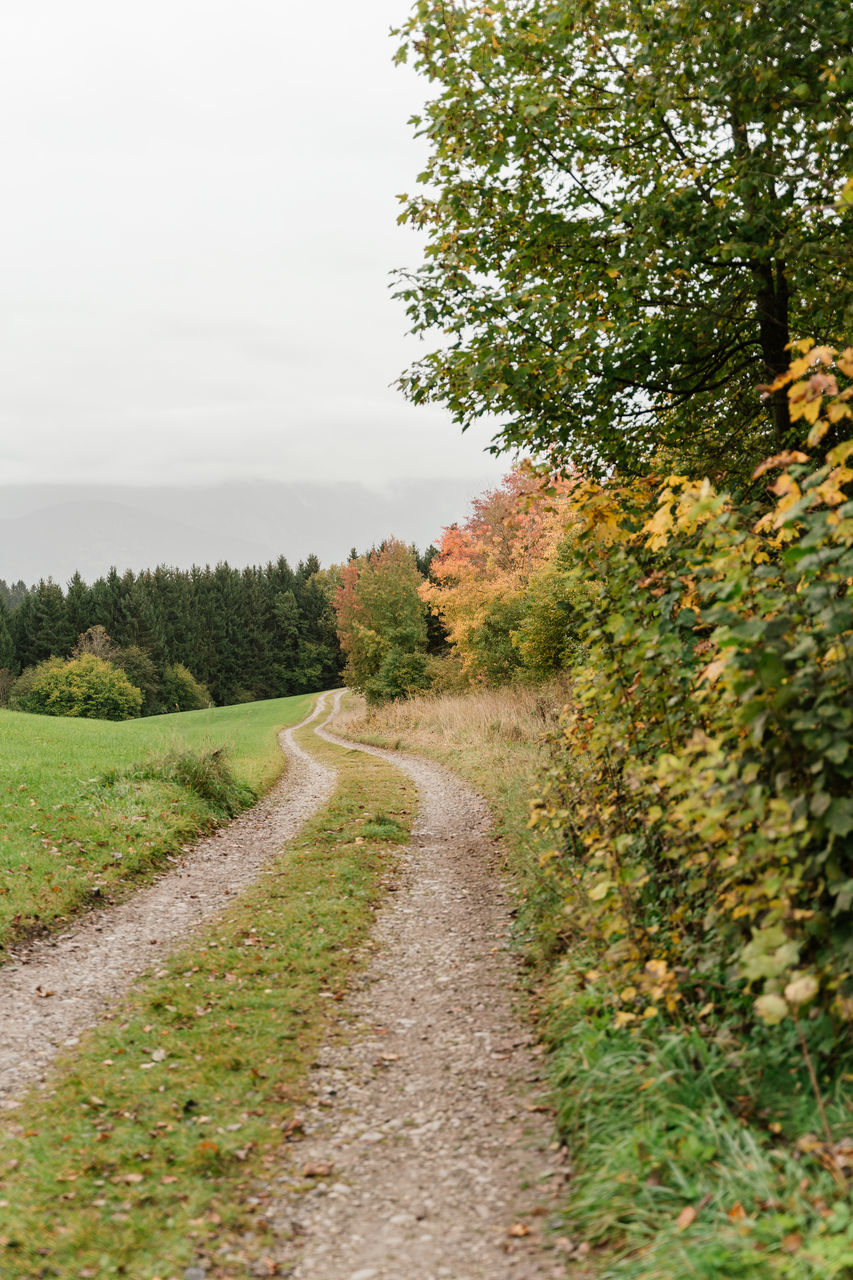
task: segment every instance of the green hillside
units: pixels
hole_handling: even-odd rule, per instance
[[[148,873],[171,851],[251,803],[282,771],[284,760],[277,743],[277,731],[305,717],[315,695],[300,696],[117,723],[30,715],[0,710],[0,947],[41,930],[100,899],[112,897],[122,883]]]

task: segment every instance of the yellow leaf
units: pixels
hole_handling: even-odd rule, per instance
[[[785,451],[767,458],[756,467],[751,478],[756,479],[769,470],[781,467],[786,467],[796,463],[805,463],[809,461],[808,455],[798,451]]]
[[[820,419],[811,429],[807,437],[807,442],[810,447],[816,446],[823,438],[829,429],[829,423]]]
[[[813,362],[812,357],[807,354],[791,362],[787,375],[781,375],[793,379],[797,379],[802,378],[803,374],[810,368]]]
[[[646,1020],[650,1020],[658,1016],[658,1010],[656,1006],[650,1005],[645,1008],[641,1017]]]
[[[756,1012],[767,1025],[778,1025],[788,1014],[788,1007],[786,1001],[780,996],[772,993],[763,995],[755,1001]]]
[[[802,411],[802,415],[810,423],[814,424],[819,416],[822,404],[822,397],[818,395],[803,403]]]
[[[795,501],[799,499],[801,495],[801,491],[798,485],[788,473],[783,473],[769,489],[776,496],[781,498],[789,496]]]
[[[807,1003],[816,995],[819,989],[819,982],[812,974],[803,974],[792,981],[785,987],[784,994],[786,1000],[791,1004],[797,1006]]]
[[[657,510],[654,516],[646,524],[643,529],[643,533],[647,535],[647,546],[653,550],[662,548],[669,541],[667,536],[673,525],[673,517],[670,503],[663,503]]]
[[[727,658],[718,658],[707,665],[700,674],[699,679],[700,684],[703,680],[712,685],[717,681],[727,665]]]
[[[828,452],[826,456],[827,462],[833,466],[844,464],[853,451],[853,440],[847,440],[837,446]]]

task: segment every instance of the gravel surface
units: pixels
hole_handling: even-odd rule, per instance
[[[271,1229],[263,1243],[275,1266],[251,1274],[280,1274],[298,1280],[549,1280],[566,1275],[546,1231],[556,1224],[568,1174],[564,1152],[556,1148],[540,1075],[538,1050],[512,1006],[518,978],[506,943],[511,915],[483,802],[454,776],[434,763],[355,744],[317,729],[331,743],[384,757],[413,777],[421,797],[417,823],[367,947],[371,957],[347,998],[335,1007],[334,1027],[311,1072],[311,1100],[276,1173],[258,1186],[255,1201]],[[335,773],[301,751],[287,729],[279,738],[290,762],[287,775],[262,803],[201,843],[168,874],[118,907],[97,912],[63,935],[40,942],[0,970],[0,1106],[15,1107],[15,1095],[41,1079],[59,1046],[72,1044],[120,994],[261,873],[265,863],[331,793]],[[321,698],[311,720],[326,708]]]
[[[38,941],[0,968],[0,1107],[15,1106],[15,1095],[41,1078],[60,1047],[75,1044],[81,1031],[93,1025],[104,1010],[140,976],[187,939],[187,933],[227,906],[230,898],[256,879],[269,859],[330,796],[334,783],[335,773],[306,754],[293,740],[293,728],[278,735],[289,762],[287,772],[262,802],[200,842],[166,874],[122,904],[94,912],[63,934]],[[325,696],[316,705],[306,724],[320,715],[327,705]]]
[[[440,766],[396,753],[357,747],[390,760],[416,780],[421,802],[413,839],[372,936],[373,959],[338,1014],[337,1032],[322,1050],[311,1075],[313,1101],[301,1118],[305,1137],[291,1143],[288,1167],[258,1191],[277,1242],[274,1259],[292,1280],[529,1280],[566,1274],[548,1243],[547,1228],[565,1191],[565,1153],[554,1148],[550,1116],[542,1101],[538,1054],[527,1029],[513,1014],[514,965],[505,945],[511,909],[498,874],[485,806],[473,792]],[[357,745],[318,730],[320,736],[352,750]]]

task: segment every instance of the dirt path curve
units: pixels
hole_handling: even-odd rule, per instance
[[[92,913],[63,934],[39,941],[0,969],[0,1107],[15,1106],[14,1097],[42,1077],[61,1045],[73,1045],[81,1031],[93,1025],[106,1007],[129,988],[135,979],[185,940],[188,932],[226,906],[230,898],[257,878],[266,862],[330,796],[334,783],[335,773],[303,751],[293,739],[294,727],[279,734],[279,741],[290,762],[286,775],[259,804],[203,840],[167,874],[120,905]],[[326,710],[327,698],[323,696],[303,725],[312,721]],[[39,997],[37,990],[53,993],[49,998]]]
[[[527,1030],[512,1014],[515,969],[505,944],[511,908],[498,876],[484,803],[449,771],[421,759],[361,746],[318,729],[320,736],[340,746],[382,756],[414,778],[420,797],[419,817],[397,881],[371,937],[376,952],[355,993],[341,1008],[339,1034],[322,1050],[311,1079],[315,1100],[304,1116],[305,1139],[291,1146],[293,1166],[260,1194],[271,1198],[266,1217],[279,1237],[278,1262],[293,1280],[529,1280],[566,1275],[544,1238],[544,1228],[565,1186],[565,1165],[551,1146],[551,1122],[541,1107],[538,1061]]]

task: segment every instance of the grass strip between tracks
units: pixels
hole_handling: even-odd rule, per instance
[[[276,1166],[316,1045],[360,959],[356,950],[365,938],[400,844],[406,842],[416,802],[414,784],[382,760],[328,746],[312,738],[309,748],[339,769],[338,787],[329,805],[282,851],[259,883],[138,990],[58,1064],[46,1088],[3,1117],[0,1139],[0,1275],[11,1280],[129,1275],[136,1280],[178,1280],[189,1265],[205,1268],[209,1277],[244,1277],[250,1265],[264,1266],[264,1206],[251,1189]],[[278,1274],[273,1261],[260,1274]]]

